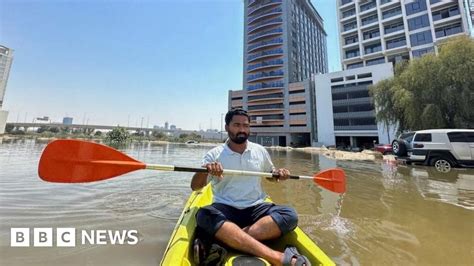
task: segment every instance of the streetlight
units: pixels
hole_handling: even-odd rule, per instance
[[[221,123],[220,136],[221,142],[223,139],[223,115],[225,114],[221,113]]]

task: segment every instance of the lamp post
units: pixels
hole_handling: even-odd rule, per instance
[[[221,143],[223,139],[223,115],[225,114],[221,113],[221,122],[220,135]]]

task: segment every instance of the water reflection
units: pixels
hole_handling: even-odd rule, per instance
[[[276,203],[294,206],[299,214],[299,226],[339,265],[440,265],[473,264],[472,240],[474,213],[474,170],[454,169],[449,173],[440,173],[430,167],[396,165],[390,162],[362,162],[338,161],[318,155],[293,151],[269,150],[275,166],[289,168],[294,175],[310,175],[331,167],[342,167],[347,173],[347,192],[341,195],[326,190],[309,180],[291,180],[279,183],[263,182],[265,190]],[[59,227],[137,229],[140,234],[140,248],[134,247],[83,247],[72,249],[12,249],[6,244],[0,246],[1,265],[24,264],[64,265],[73,261],[82,264],[119,264],[133,257],[133,264],[149,264],[160,260],[173,227],[190,192],[189,184],[192,173],[149,171],[138,171],[102,182],[83,184],[54,184],[41,181],[37,176],[36,169],[40,153],[45,146],[32,140],[7,139],[0,146],[0,238],[9,240],[9,227]],[[194,167],[199,167],[202,156],[211,148],[193,145],[142,142],[121,148],[125,153],[143,162]],[[51,258],[52,251],[57,259]]]
[[[411,176],[418,190],[423,197],[429,200],[433,200],[447,203],[473,210],[474,208],[474,174],[472,170],[462,169],[452,169],[449,173],[440,172],[433,167],[412,166],[410,167],[400,167],[398,170],[406,176]]]

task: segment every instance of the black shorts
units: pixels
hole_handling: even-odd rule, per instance
[[[297,214],[293,208],[285,206],[280,206],[270,203],[265,202],[254,206],[243,209],[238,209],[228,205],[217,203],[203,207],[196,213],[197,224],[199,228],[209,235],[214,236],[225,221],[233,222],[241,228],[244,228],[253,224],[261,218],[269,214],[278,226],[283,235],[293,230],[297,225],[298,219]]]

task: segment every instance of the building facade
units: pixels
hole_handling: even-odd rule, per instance
[[[6,122],[8,114],[7,110],[2,110],[7,83],[13,58],[13,50],[2,45],[0,45],[0,134],[3,134],[5,130]]]
[[[311,121],[315,120],[311,104],[314,100],[311,78],[314,73],[326,73],[328,68],[327,55],[326,34],[323,27],[323,20],[309,0],[244,0],[244,60],[243,91],[229,91],[229,107],[241,107],[248,110],[251,120],[251,140],[267,146],[272,145],[288,146],[309,145],[317,138]]]
[[[449,37],[463,35],[471,35],[472,21],[470,17],[469,3],[465,0],[337,0],[341,56],[343,69],[349,69],[389,62],[393,63],[418,57],[429,52],[437,52],[437,45]]]
[[[390,143],[395,136],[396,128],[376,121],[375,116],[375,108],[373,100],[369,95],[368,86],[375,84],[381,80],[393,77],[393,66],[390,62],[378,65],[370,66],[318,75],[315,78],[315,89],[317,112],[317,128],[319,144],[329,146],[336,146],[342,148],[356,147],[365,148],[372,148],[374,143]]]

